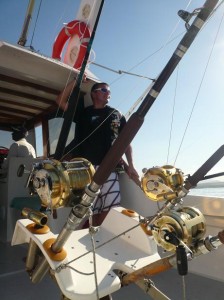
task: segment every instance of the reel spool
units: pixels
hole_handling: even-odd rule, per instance
[[[206,230],[205,219],[203,215],[197,208],[189,207],[183,207],[180,211],[176,211],[172,210],[164,214],[159,218],[155,221],[152,227],[152,233],[158,245],[165,249],[167,251],[176,251],[176,245],[172,241],[172,235],[176,239],[180,240],[188,246],[194,245],[196,241],[200,240],[204,235]]]
[[[162,167],[154,167],[147,170],[143,175],[141,180],[142,188],[147,197],[154,201],[172,200],[178,196],[178,193],[181,189],[184,182],[183,175],[181,170],[169,165],[166,165]]]
[[[69,162],[60,162],[56,160],[47,160],[40,163],[35,164],[33,171],[31,175],[31,180],[33,187],[34,191],[38,194],[41,200],[42,206],[52,209],[71,205],[72,201],[76,200],[76,198],[80,196],[80,193],[84,190],[85,186],[91,183],[95,170],[92,164],[87,160],[83,158],[76,158]]]

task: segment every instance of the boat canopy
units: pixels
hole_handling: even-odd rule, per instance
[[[42,120],[57,114],[58,107],[55,101],[57,96],[69,81],[78,76],[79,71],[61,62],[51,58],[46,57],[23,47],[12,45],[6,42],[0,41],[0,55],[1,59],[0,68],[0,130],[10,131],[12,125],[25,123],[28,128],[32,128]],[[81,86],[81,92],[88,96],[90,90],[93,83],[99,81],[88,69],[86,72],[88,82]]]

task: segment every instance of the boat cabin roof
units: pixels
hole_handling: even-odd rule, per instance
[[[25,124],[28,129],[39,123],[48,116],[56,114],[58,107],[55,101],[57,96],[69,81],[78,76],[79,71],[74,68],[54,59],[46,57],[38,53],[32,51],[21,46],[17,46],[1,41],[0,42],[0,55],[1,59],[0,66],[0,130],[11,131],[11,126],[17,124]],[[87,95],[90,91],[93,83],[99,81],[88,69],[86,72],[88,82],[81,86],[81,92]]]

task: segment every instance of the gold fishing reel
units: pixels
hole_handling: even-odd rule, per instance
[[[92,180],[95,170],[92,164],[87,160],[83,158],[75,158],[69,162],[60,162],[56,160],[46,160],[36,164],[33,169],[31,176],[31,182],[33,190],[39,195],[43,207],[51,208],[51,209],[65,206],[69,206],[74,199],[82,192],[86,185],[90,184]]]
[[[170,165],[166,165],[161,167],[154,167],[147,170],[143,175],[141,181],[142,188],[147,197],[154,201],[172,200],[177,197],[179,190],[181,190],[183,183],[184,183],[183,174],[181,170]]]
[[[164,214],[156,220],[152,226],[152,233],[157,244],[163,248],[167,251],[175,251],[177,245],[180,241],[189,247],[194,244],[204,236],[206,230],[205,219],[203,215],[197,208],[189,207],[184,207],[178,211],[171,210]]]

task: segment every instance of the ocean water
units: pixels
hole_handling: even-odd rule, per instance
[[[189,195],[206,196],[210,196],[224,198],[224,186],[222,187],[211,187],[205,188],[207,187],[201,188],[196,188],[192,189],[189,193]]]

